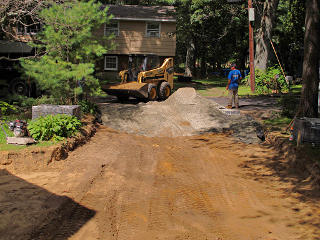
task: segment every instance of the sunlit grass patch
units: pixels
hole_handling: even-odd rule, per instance
[[[277,117],[279,118],[271,119],[264,120],[264,124],[268,126],[273,126],[284,127],[288,126],[288,125],[292,120],[292,119],[285,117]]]

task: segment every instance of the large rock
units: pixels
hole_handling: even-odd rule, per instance
[[[75,116],[79,118],[81,117],[81,110],[80,105],[58,105],[42,104],[44,105],[34,106],[32,108],[32,119],[35,119],[41,116],[51,115],[62,114],[70,115]]]

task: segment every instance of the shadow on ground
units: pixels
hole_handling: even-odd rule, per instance
[[[262,153],[271,148],[275,153],[275,155],[263,157],[259,156],[259,153],[253,153],[247,157],[249,160],[239,166],[246,170],[245,175],[250,178],[263,183],[270,182],[274,184],[281,192],[285,198],[294,199],[293,201],[288,201],[288,207],[293,211],[297,212],[299,219],[303,219],[298,222],[302,225],[308,225],[314,228],[316,235],[320,236],[320,217],[316,212],[319,212],[320,189],[320,170],[319,165],[314,161],[318,158],[313,155],[319,156],[319,150],[314,149],[318,154],[309,152],[307,147],[298,148],[292,144],[286,139],[281,139],[278,144],[270,145],[265,144],[265,150],[262,150]],[[314,211],[308,212],[304,209],[310,209],[309,206]],[[320,240],[320,237],[316,238],[313,238]],[[280,180],[280,184],[276,183]],[[303,207],[308,205],[309,207]]]
[[[256,158],[254,154],[249,156],[249,160],[245,162],[246,163],[240,167],[251,168],[255,171],[250,171],[246,174],[255,177],[256,180],[263,180],[264,177],[273,176],[278,177],[279,180],[285,183],[290,183],[291,187],[292,188],[287,190],[299,194],[299,199],[303,201],[313,200],[320,201],[320,172],[319,165],[315,161],[316,157],[312,156],[320,151],[307,146],[298,148],[293,143],[289,143],[287,139],[281,139],[283,143],[280,143],[275,146],[265,145],[265,148],[271,148],[275,150],[275,154],[271,156],[263,158]],[[259,166],[263,166],[270,170],[269,174],[263,174],[265,173],[254,170]],[[311,151],[316,151],[313,153],[309,152]]]
[[[65,196],[59,196],[13,175],[6,170],[0,170],[0,211],[1,215],[0,222],[0,239],[5,240],[13,239],[20,240],[36,239],[41,240],[57,239],[62,240],[68,239],[74,234],[87,222],[95,215],[95,211],[82,206]]]
[[[206,90],[218,87],[225,87],[226,85],[226,80],[221,79],[217,79],[217,80],[209,82],[206,84],[202,84],[204,83],[194,81],[184,82],[175,81],[174,84],[174,91],[180,88],[185,87],[191,87],[196,89],[197,90]]]

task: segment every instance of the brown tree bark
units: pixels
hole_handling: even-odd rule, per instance
[[[318,117],[318,97],[319,75],[319,67],[320,45],[320,12],[320,0],[306,0],[306,8],[305,27],[304,50],[303,72],[302,76],[303,80],[302,92],[301,93],[300,103],[297,116],[302,117]]]
[[[259,27],[256,35],[255,64],[255,68],[260,69],[265,71],[267,69],[269,60],[272,52],[269,38],[270,40],[272,37],[272,31],[276,15],[276,11],[279,3],[279,0],[265,0],[263,7],[262,14],[260,21]],[[256,15],[261,13],[256,11]],[[257,10],[259,7],[258,5]]]
[[[195,50],[195,46],[193,42],[191,41],[189,46],[187,50],[185,65],[185,76],[191,77],[194,70],[194,66],[195,56],[194,57]]]
[[[202,53],[200,64],[200,74],[201,78],[205,78],[203,77],[207,76],[207,62],[206,58]]]

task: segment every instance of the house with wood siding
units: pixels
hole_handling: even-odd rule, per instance
[[[103,59],[96,64],[96,71],[99,77],[106,79],[113,79],[117,77],[119,71],[127,69],[128,58],[130,54],[155,54],[159,56],[161,63],[166,57],[175,57],[176,45],[176,39],[175,35],[176,27],[176,20],[174,16],[174,8],[171,6],[148,6],[126,5],[108,5],[108,14],[112,14],[113,17],[110,23],[101,27],[97,33],[97,36],[106,36],[112,33],[116,36],[111,40],[115,47],[106,54]]]

